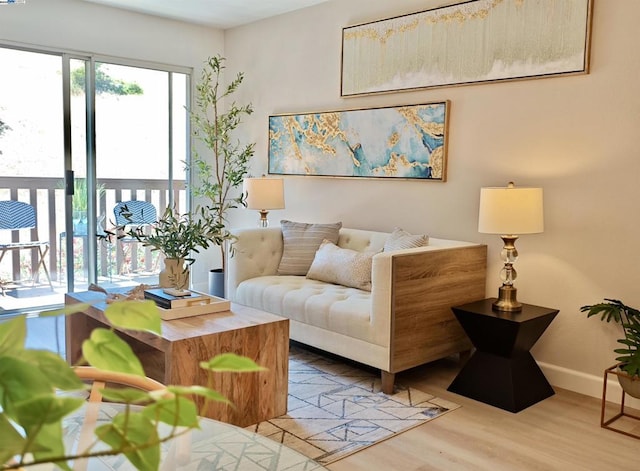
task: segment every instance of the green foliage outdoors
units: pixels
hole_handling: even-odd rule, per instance
[[[580,308],[581,312],[587,312],[587,317],[600,315],[600,320],[608,323],[613,322],[620,325],[624,336],[617,342],[625,346],[614,350],[619,356],[615,359],[620,362],[620,369],[632,376],[640,376],[640,311],[634,308],[627,306],[619,300],[605,298],[605,302],[592,305],[587,305]]]
[[[204,197],[209,200],[209,209],[213,212],[218,232],[216,243],[220,247],[222,259],[222,268],[225,269],[225,241],[231,241],[233,237],[226,227],[227,212],[231,209],[245,206],[245,195],[233,196],[231,191],[240,186],[248,172],[250,160],[253,156],[255,143],[243,145],[231,136],[244,117],[253,113],[252,104],[240,106],[233,101],[226,107],[227,111],[223,111],[222,106],[238,88],[244,80],[244,74],[240,72],[227,86],[221,84],[225,67],[225,58],[218,55],[210,58],[205,62],[199,83],[196,86],[196,99],[197,111],[190,110],[194,136],[205,144],[211,152],[211,159],[204,158],[194,151],[194,158],[190,166],[193,180],[191,187],[194,196]]]
[[[5,123],[0,119],[0,137],[8,130],[12,129]]]
[[[95,85],[97,94],[126,95],[140,95],[144,93],[142,88],[136,82],[127,82],[118,79],[114,79],[101,69],[103,64],[97,63],[95,67]],[[84,93],[86,79],[84,66],[71,71],[71,92],[75,95],[80,95]]]
[[[60,391],[81,391],[87,388],[65,361],[53,352],[25,348],[26,330],[26,316],[19,316],[0,324],[0,470],[26,468],[41,463],[55,463],[60,470],[71,471],[69,462],[75,459],[111,455],[123,455],[140,471],[156,471],[160,464],[160,445],[198,426],[198,411],[192,397],[197,396],[207,401],[229,401],[210,387],[196,386],[168,386],[169,395],[163,391],[147,392],[126,388],[102,390],[105,399],[126,404],[125,410],[114,417],[111,422],[95,427],[96,440],[86,450],[66,451],[63,439],[63,419],[78,410],[86,402],[82,398],[59,394]],[[137,375],[145,375],[140,362],[131,349],[112,329],[95,329],[82,346],[83,359],[92,366],[106,370]],[[107,305],[105,315],[113,327],[159,334],[161,321],[156,305],[149,301],[121,301]],[[201,368],[211,371],[259,371],[263,369],[249,359],[226,353],[199,364]],[[61,310],[44,312],[39,316],[72,315],[87,308],[88,304],[74,304]],[[170,425],[168,431],[161,431],[160,424]],[[143,407],[130,408],[137,404],[147,404]]]
[[[12,129],[4,122],[0,119],[0,137],[2,137],[2,135],[7,131]],[[0,148],[0,155],[2,155],[2,151]]]

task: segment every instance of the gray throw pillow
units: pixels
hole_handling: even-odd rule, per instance
[[[312,264],[306,276],[307,278],[359,289],[367,291],[371,291],[372,258],[377,252],[359,252],[354,250],[341,248],[330,242],[325,239],[316,253]]]
[[[306,275],[317,251],[324,239],[337,243],[342,222],[327,224],[317,224],[294,222],[286,220],[282,220],[281,225],[283,237],[283,254],[278,269],[278,275]]]
[[[385,243],[383,251],[387,252],[389,251],[413,248],[420,247],[428,245],[428,236],[424,235],[414,235],[396,227]]]

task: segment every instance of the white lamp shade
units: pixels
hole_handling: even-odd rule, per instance
[[[543,214],[543,188],[518,188],[511,184],[507,187],[491,187],[481,188],[479,211],[478,231],[482,233],[509,235],[540,233],[544,231]]]
[[[244,192],[248,195],[246,200],[248,209],[261,210],[283,209],[285,207],[284,202],[284,180],[281,178],[266,178],[246,178],[244,181]]]

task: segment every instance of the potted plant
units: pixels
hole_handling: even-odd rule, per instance
[[[27,469],[38,464],[51,463],[64,470],[71,470],[70,462],[77,459],[109,455],[123,455],[137,470],[156,471],[160,466],[160,445],[197,427],[199,421],[194,396],[204,397],[206,401],[227,401],[221,395],[209,387],[197,386],[167,386],[167,394],[158,394],[131,389],[102,389],[103,396],[112,401],[127,404],[126,409],[95,429],[92,442],[84,449],[67,448],[63,439],[65,418],[77,412],[85,402],[84,398],[68,394],[60,395],[60,391],[80,391],[88,389],[69,364],[53,352],[26,348],[26,314],[0,323],[0,469]],[[96,328],[82,346],[82,356],[89,365],[105,370],[144,377],[142,365],[128,344],[117,335],[113,329]],[[104,313],[111,325],[132,330],[160,333],[161,321],[157,306],[151,301],[120,301],[108,305]],[[250,359],[227,353],[200,363],[200,368],[212,371],[258,371],[262,369]],[[87,309],[88,305],[79,303],[68,306],[63,310],[44,312],[39,316],[71,315]],[[128,405],[147,404],[138,408]],[[168,429],[160,424],[169,424]]]
[[[205,249],[219,242],[220,229],[219,224],[212,214],[204,208],[198,208],[192,213],[179,214],[173,208],[168,207],[160,219],[152,225],[150,231],[141,226],[134,226],[126,230],[126,226],[117,228],[116,232],[123,233],[149,247],[154,251],[160,251],[164,256],[165,269],[160,272],[159,286],[164,287],[169,287],[182,290],[189,287],[189,265],[194,263],[193,252],[198,253],[200,248]],[[124,205],[120,212],[126,219],[128,218],[127,209]]]
[[[210,293],[219,296],[224,296],[224,274],[226,266],[226,243],[233,243],[233,237],[227,227],[227,215],[229,210],[246,205],[244,194],[233,193],[235,189],[241,186],[248,172],[250,160],[254,153],[254,143],[244,145],[230,136],[241,122],[243,116],[253,114],[252,104],[241,106],[232,101],[226,111],[222,111],[222,103],[230,97],[242,83],[244,76],[240,71],[228,85],[223,86],[221,82],[225,59],[220,56],[213,56],[205,62],[200,81],[196,86],[196,110],[190,110],[194,136],[202,142],[211,152],[209,159],[204,159],[196,150],[190,166],[192,182],[190,186],[194,196],[206,198],[214,218],[216,231],[215,243],[220,249],[222,268],[210,270]]]
[[[626,305],[619,300],[605,298],[604,302],[592,305],[587,305],[580,308],[581,312],[587,312],[587,317],[600,315],[600,321],[613,322],[621,326],[623,337],[617,341],[624,346],[613,350],[618,355],[616,359],[619,363],[617,376],[624,391],[633,397],[640,398],[640,311]]]

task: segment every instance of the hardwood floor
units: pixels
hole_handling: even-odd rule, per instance
[[[515,414],[446,391],[460,367],[455,359],[446,359],[398,374],[397,381],[462,405],[462,407],[435,420],[368,448],[327,466],[331,471],[370,471],[485,470],[490,471],[551,470],[640,471],[640,440],[629,437],[600,427],[600,400],[557,388],[555,395]],[[629,421],[627,427],[640,435],[640,421]]]

